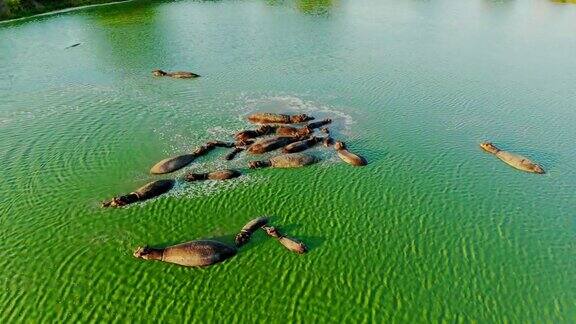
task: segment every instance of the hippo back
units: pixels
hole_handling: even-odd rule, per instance
[[[153,166],[150,171],[151,174],[163,174],[172,172],[182,168],[189,164],[194,160],[195,156],[192,154],[186,154],[178,156],[169,158],[162,160]]]
[[[270,160],[271,165],[276,168],[289,168],[306,166],[315,162],[315,158],[309,155],[300,153],[298,154],[287,154],[273,157]]]
[[[149,183],[137,189],[135,193],[137,194],[139,200],[144,200],[152,198],[158,196],[167,192],[173,188],[175,181],[172,179],[165,179],[161,180],[157,180]]]
[[[176,245],[165,248],[162,259],[163,261],[177,264],[185,266],[206,266],[221,262],[235,255],[237,252],[236,248],[227,245],[218,241],[206,240],[197,240]]]

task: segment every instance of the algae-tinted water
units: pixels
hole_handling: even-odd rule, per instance
[[[576,7],[543,1],[262,1],[258,0],[127,4],[87,9],[0,25],[0,287],[0,308],[2,321],[171,321],[259,321],[386,322],[396,321],[569,322],[576,320],[576,246],[575,242],[576,136]],[[222,139],[247,126],[243,116],[255,110],[298,112],[334,117],[336,134],[371,163],[360,169],[338,162],[333,153],[317,150],[324,162],[298,170],[244,170],[246,176],[227,182],[181,183],[167,196],[124,209],[101,210],[99,200],[130,191],[152,179],[147,170],[160,159],[189,151],[207,140]],[[199,238],[216,238],[228,243],[245,222],[258,215],[271,215],[274,223],[310,245],[308,255],[294,255],[260,232],[235,258],[211,268],[193,269],[132,258],[132,251],[139,245],[162,246]],[[518,172],[480,150],[478,144],[485,139],[540,162],[548,173],[541,176]],[[228,167],[244,168],[250,156],[227,164],[222,148],[176,174]],[[190,70],[204,76],[194,80],[154,79],[149,72],[154,69]]]

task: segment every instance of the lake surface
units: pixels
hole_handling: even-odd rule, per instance
[[[129,3],[80,10],[0,24],[0,287],[0,315],[4,322],[88,321],[309,322],[574,322],[576,318],[576,60],[576,6],[543,1],[437,1],[373,0],[251,1],[196,1]],[[99,209],[100,200],[130,191],[155,178],[147,172],[156,161],[192,150],[210,139],[227,140],[233,132],[250,127],[244,117],[254,111],[301,113],[334,118],[333,133],[370,161],[363,169],[340,163],[332,151],[316,149],[323,162],[298,170],[246,170],[250,155],[227,163],[221,158],[227,151],[220,149],[175,174],[239,167],[246,175],[230,182],[181,183],[166,196],[122,209]],[[229,243],[245,222],[259,215],[271,215],[273,223],[310,246],[308,255],[294,255],[261,232],[232,260],[202,270],[133,258],[132,253],[138,245],[164,246],[199,238],[216,238]],[[478,148],[484,139],[541,163],[548,173],[540,177],[515,170]],[[193,80],[157,79],[150,75],[154,68],[195,71],[203,76]]]

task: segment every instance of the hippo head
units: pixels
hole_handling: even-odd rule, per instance
[[[249,168],[253,169],[257,168],[261,168],[270,166],[270,162],[266,161],[251,161],[249,164]]]
[[[314,117],[309,116],[305,114],[301,114],[297,115],[291,116],[291,122],[296,123],[301,123],[309,121],[314,119]]]
[[[162,257],[162,251],[157,249],[151,248],[147,246],[141,246],[143,247],[139,247],[134,251],[133,255],[134,257],[143,259],[148,260],[152,260],[161,259]]]
[[[535,164],[533,168],[535,173],[542,174],[546,173],[545,172],[544,169],[540,166],[536,164]]]
[[[268,235],[273,237],[277,238],[281,237],[281,235],[279,231],[275,227],[271,226],[263,226],[262,228],[265,230]]]
[[[189,173],[185,175],[184,179],[189,182],[203,180],[205,179],[205,174],[201,174]]]
[[[337,150],[341,150],[346,149],[346,147],[344,143],[340,141],[336,141],[334,144],[334,148]]]
[[[242,231],[236,235],[235,238],[235,242],[238,247],[239,247],[247,243],[250,239],[250,234],[245,231]]]
[[[326,137],[323,141],[323,145],[326,147],[328,147],[332,145],[333,143],[333,139],[330,137]]]
[[[158,77],[167,75],[167,73],[161,70],[157,69],[158,70],[153,70],[152,72],[153,76],[157,76]]]
[[[105,208],[110,207],[121,207],[127,205],[128,203],[125,198],[125,196],[121,196],[119,197],[115,197],[109,200],[105,201],[102,202],[101,207]]]
[[[327,127],[324,127],[320,128],[320,130],[321,132],[326,134],[330,134],[330,132],[328,128]]]
[[[497,147],[490,142],[484,142],[480,144],[480,147],[484,150],[490,153],[494,154],[498,152],[499,150]]]

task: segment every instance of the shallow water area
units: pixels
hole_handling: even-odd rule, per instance
[[[238,322],[242,321],[301,322],[573,322],[576,317],[576,243],[575,239],[576,139],[576,75],[573,71],[576,36],[576,6],[548,1],[484,1],[312,0],[276,1],[218,1],[136,2],[76,10],[0,24],[0,209],[0,271],[2,322],[95,321]],[[369,161],[366,167],[353,167],[340,161],[333,151],[318,146],[311,150],[322,162],[301,169],[247,169],[248,161],[268,158],[278,153],[253,156],[244,152],[231,162],[222,159],[229,149],[219,148],[172,175],[152,176],[149,168],[164,158],[190,152],[210,139],[228,141],[236,131],[255,127],[244,118],[255,111],[310,114],[318,119],[333,118],[332,135]],[[306,255],[292,254],[261,231],[232,259],[209,268],[193,269],[133,258],[137,245],[163,246],[209,237],[229,243],[248,219],[268,214],[276,226],[310,246]],[[169,194],[121,209],[99,209],[100,200],[130,192],[153,179],[181,177],[188,172],[206,172],[226,168],[240,169],[244,176],[229,181],[179,182]],[[535,160],[548,172],[541,176],[517,171],[479,149],[483,140]],[[151,77],[152,69],[189,70],[203,77],[187,80]]]

